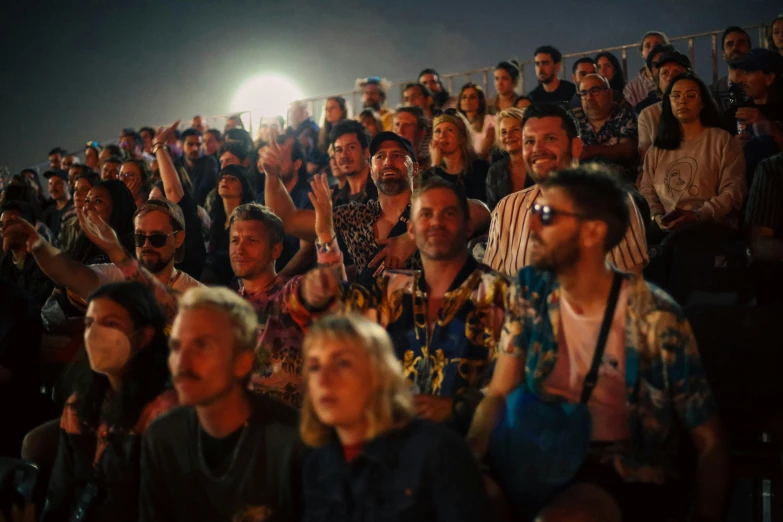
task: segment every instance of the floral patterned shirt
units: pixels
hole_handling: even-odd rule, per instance
[[[664,292],[635,275],[622,274],[629,281],[630,287],[625,328],[626,384],[630,439],[613,446],[613,454],[604,455],[626,481],[661,483],[676,469],[676,440],[679,425],[690,431],[716,416],[717,408],[704,372],[694,336],[681,308]],[[533,392],[544,398],[543,385],[554,369],[558,356],[558,335],[561,327],[559,306],[560,296],[559,284],[553,275],[528,267],[520,271],[509,291],[506,307],[506,319],[498,349],[523,359],[525,363],[524,378]]]

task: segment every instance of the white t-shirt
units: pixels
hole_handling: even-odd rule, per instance
[[[125,278],[119,268],[110,262],[106,264],[102,264],[88,265],[97,275],[101,286],[109,283],[126,281]],[[177,293],[181,294],[193,287],[203,286],[202,284],[184,272],[174,269],[172,281],[168,286]]]
[[[622,286],[604,352],[596,385],[588,402],[593,422],[592,441],[615,441],[629,438],[625,377],[625,323],[629,288],[626,280]],[[561,326],[557,360],[554,370],[544,383],[544,392],[563,397],[573,403],[579,402],[582,393],[584,379],[591,366],[605,309],[593,316],[578,315],[567,301],[561,297],[560,302]]]

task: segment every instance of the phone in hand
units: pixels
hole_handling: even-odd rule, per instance
[[[667,225],[672,222],[679,218],[683,215],[683,211],[679,208],[675,208],[667,213],[661,218],[661,224]]]

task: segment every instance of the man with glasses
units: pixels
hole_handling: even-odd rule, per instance
[[[638,135],[636,114],[628,108],[615,103],[613,91],[605,78],[597,74],[588,74],[580,81],[578,94],[581,99],[582,111],[575,112],[579,126],[583,147],[580,160],[600,162],[617,167],[626,181],[634,184],[637,176],[637,145]]]
[[[483,261],[493,269],[512,277],[521,269],[531,263],[533,248],[531,234],[531,209],[541,194],[538,184],[556,171],[571,167],[577,164],[584,148],[577,125],[570,113],[556,105],[533,104],[526,109],[522,123],[523,156],[528,175],[538,183],[534,186],[507,196],[500,201],[493,211],[486,251]],[[630,221],[624,236],[607,255],[607,260],[621,270],[639,273],[648,261],[644,222],[633,200],[629,194]]]
[[[107,254],[111,263],[106,264],[84,265],[74,260],[44,240],[30,223],[21,219],[5,224],[6,229],[23,234],[28,247],[42,271],[58,285],[63,286],[83,299],[87,299],[92,292],[100,286],[112,282],[130,280],[148,283],[150,277],[157,279],[165,288],[165,292],[181,294],[191,287],[204,286],[187,274],[176,269],[173,264],[183,258],[185,238],[185,219],[179,206],[167,200],[151,199],[138,207],[134,215],[135,259],[123,248],[113,229],[95,213],[78,211],[81,227],[87,237]],[[176,302],[169,302],[162,296],[160,288],[152,285],[156,294],[170,321],[176,314]]]
[[[505,398],[522,383],[543,403],[580,403],[590,367],[596,378],[586,402],[590,417],[589,448],[580,467],[560,494],[539,499],[537,520],[666,520],[678,484],[672,483],[676,476],[678,434],[684,427],[695,445],[698,487],[695,520],[719,520],[727,478],[726,447],[715,404],[692,332],[682,309],[665,293],[636,275],[619,273],[605,261],[609,252],[619,244],[629,226],[628,195],[614,176],[597,165],[559,171],[539,183],[540,196],[530,210],[530,265],[519,272],[510,289],[496,367],[486,394],[475,414],[468,440],[477,456],[486,454],[490,436],[501,417]],[[594,364],[594,355],[599,348],[604,351]]]

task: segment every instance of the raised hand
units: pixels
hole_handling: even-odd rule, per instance
[[[12,237],[22,235],[24,239],[27,251],[32,253],[34,249],[44,243],[45,239],[41,236],[32,224],[20,217],[15,217],[10,219],[3,228],[3,250],[8,251],[8,243]]]
[[[430,142],[429,153],[430,151],[431,165],[434,167],[440,166],[442,159],[442,149],[439,142],[434,139]]]
[[[163,128],[159,129],[154,139],[154,143],[161,143],[165,144],[169,142],[175,135],[176,130],[180,124],[181,120],[177,120],[174,124],[167,128]]]
[[[89,240],[106,253],[111,259],[115,256],[124,254],[124,249],[120,243],[115,231],[98,214],[93,211],[85,211],[82,209],[76,209],[81,229]]]
[[[333,212],[331,191],[325,174],[317,174],[311,183],[310,183],[312,190],[308,195],[315,210],[315,229],[319,243],[324,244],[329,242],[335,236],[335,232],[333,220]]]
[[[408,234],[401,234],[400,236],[384,239],[375,240],[377,244],[386,247],[374,257],[367,266],[373,267],[380,263],[383,263],[384,268],[393,269],[403,268],[408,259],[416,252],[417,248],[415,242],[410,238]]]
[[[314,308],[322,308],[327,306],[338,294],[340,282],[336,271],[331,267],[318,267],[308,272],[304,277],[301,283],[301,294],[307,306]]]
[[[259,161],[263,167],[265,173],[279,178],[283,174],[282,169],[284,154],[290,154],[289,148],[290,146],[287,142],[281,147],[277,142],[277,131],[272,129],[270,139],[270,145],[260,156]]]

